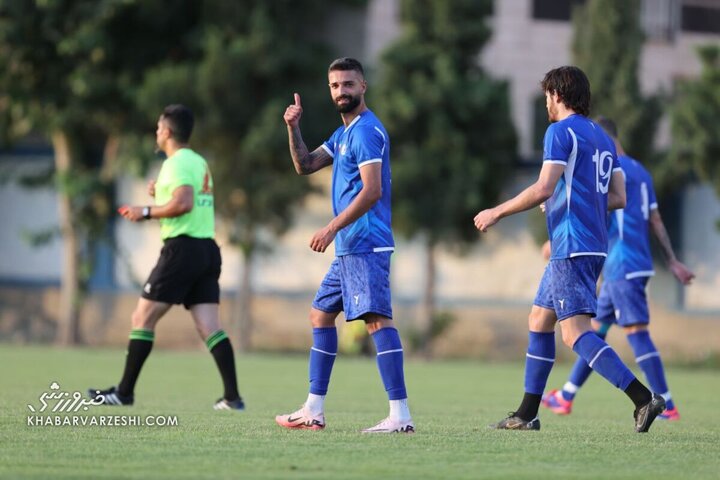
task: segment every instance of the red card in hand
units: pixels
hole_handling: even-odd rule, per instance
[[[129,206],[125,205],[122,206],[118,208],[118,212],[119,214],[124,216],[129,210]]]

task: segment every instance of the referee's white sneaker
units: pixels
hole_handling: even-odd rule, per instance
[[[409,434],[415,432],[414,424],[411,419],[403,420],[394,420],[389,417],[372,427],[362,430],[362,433],[404,433]]]

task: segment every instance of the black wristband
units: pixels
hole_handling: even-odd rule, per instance
[[[147,220],[151,219],[151,207],[149,206],[144,206],[143,209],[142,214],[143,212],[143,218]]]

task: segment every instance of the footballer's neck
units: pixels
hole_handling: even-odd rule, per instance
[[[354,120],[362,113],[368,109],[363,99],[359,105],[355,109],[350,112],[345,113],[341,113],[341,117],[343,121],[344,126],[347,128],[350,124]]]
[[[561,121],[566,119],[567,118],[572,115],[577,114],[573,109],[568,108],[563,105],[565,104],[560,103],[559,106],[557,116],[557,121]]]

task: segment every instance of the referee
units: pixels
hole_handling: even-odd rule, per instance
[[[218,314],[221,261],[220,251],[214,240],[214,216],[213,181],[206,160],[188,147],[194,123],[193,113],[187,106],[171,105],[165,108],[158,121],[156,135],[157,148],[167,155],[156,180],[148,183],[148,194],[155,198],[155,206],[124,206],[119,211],[122,216],[132,222],[159,219],[164,244],[158,261],[147,281],[132,317],[132,324],[124,372],[119,384],[106,390],[88,389],[91,399],[102,395],[106,405],[132,405],[134,401],[134,388],[142,367],[152,349],[156,324],[173,304],[182,304],[190,311],[198,331],[216,361],[224,386],[224,395],[214,405],[215,410],[244,410],[244,404],[238,392],[233,350],[228,336],[220,327]]]

